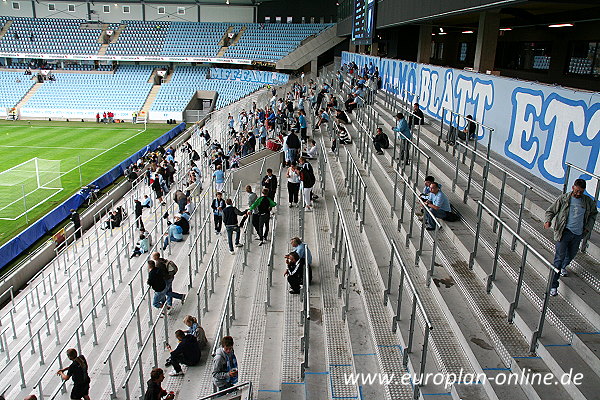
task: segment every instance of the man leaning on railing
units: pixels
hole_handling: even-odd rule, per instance
[[[554,266],[561,271],[560,276],[566,277],[568,273],[566,268],[576,255],[582,239],[590,234],[593,229],[598,211],[594,199],[585,195],[586,181],[582,179],[576,179],[572,187],[572,192],[560,195],[546,211],[544,228],[549,229],[554,219],[554,240],[556,241],[555,248]],[[550,294],[552,296],[558,296],[559,277],[559,273],[554,273]]]

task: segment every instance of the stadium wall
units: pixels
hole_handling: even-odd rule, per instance
[[[0,248],[0,271],[25,251],[37,241],[42,238],[49,232],[65,220],[70,215],[70,209],[77,209],[83,204],[89,195],[84,195],[80,192],[75,194],[47,214],[43,217],[36,221],[25,230]],[[185,128],[185,124],[181,123],[129,157],[92,182],[91,185],[96,185],[100,189],[105,188],[114,182],[118,177],[122,176],[126,168],[130,165],[136,162],[148,152],[154,151],[160,145],[165,144],[180,134]],[[5,278],[0,285],[0,290],[5,290],[4,286],[20,287],[11,280]],[[29,280],[35,273],[29,275]],[[21,284],[27,283],[25,279]],[[83,225],[86,221],[82,221],[82,227]]]
[[[564,163],[568,162],[600,175],[600,93],[584,91],[514,79],[470,72],[462,70],[343,52],[342,63],[353,61],[359,66],[372,62],[379,70],[383,80],[382,87],[399,95],[411,103],[418,101],[423,112],[439,120],[444,117],[445,123],[450,123],[450,113],[443,114],[443,107],[465,115],[472,115],[476,121],[493,128],[491,149],[505,158],[561,189],[565,175]],[[487,145],[489,131],[480,132],[478,139]],[[592,179],[588,184],[588,193],[595,193],[597,183]],[[458,124],[461,130],[467,125],[463,118]],[[578,174],[571,174],[570,180],[579,178]]]

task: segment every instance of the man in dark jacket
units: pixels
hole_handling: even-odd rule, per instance
[[[153,301],[153,306],[159,309],[163,307],[165,301],[165,297],[166,283],[164,279],[163,274],[160,269],[156,267],[155,261],[149,259],[148,264],[148,268],[149,270],[147,284],[152,287],[155,293]]]
[[[268,189],[268,197],[270,197],[273,201],[275,196],[278,182],[277,183],[277,178],[273,173],[272,168],[268,168],[266,176],[262,179],[262,187]]]
[[[376,133],[377,134],[373,136],[373,144],[377,152],[377,154],[382,155],[384,154],[382,150],[383,148],[387,148],[389,144],[389,140],[385,134],[383,132],[382,128],[378,127]]]
[[[167,344],[167,348],[170,352],[170,361],[174,370],[169,373],[170,376],[176,376],[183,375],[182,369],[180,364],[184,364],[190,366],[197,365],[200,360],[201,352],[196,337],[190,334],[186,334],[181,330],[176,330],[175,335],[179,342],[177,346],[174,350]]]
[[[142,215],[143,207],[141,203],[137,198],[134,202],[134,212],[135,216],[136,228],[140,229],[144,227],[142,219]]]
[[[239,242],[240,232],[240,228],[238,222],[237,215],[241,216],[245,214],[236,207],[234,207],[232,199],[226,199],[226,206],[223,210],[223,222],[226,228],[227,235],[228,239],[229,250],[231,254],[235,254],[233,246],[233,232],[236,232],[235,247],[243,247]]]
[[[173,217],[175,218],[174,224],[180,226],[182,229],[182,233],[185,234],[189,234],[190,224],[189,226],[189,221],[185,218],[182,217],[181,214],[177,214]]]
[[[300,285],[302,284],[303,276],[304,261],[300,259],[299,255],[295,252],[291,252],[285,256],[287,268],[284,274],[287,278],[290,287],[289,294],[300,294]]]
[[[147,389],[144,395],[143,400],[162,400],[164,397],[164,400],[174,400],[174,394],[168,394],[168,392],[162,388],[161,384],[164,379],[164,371],[160,368],[154,368],[150,374],[150,379],[147,383]]]
[[[269,188],[264,188],[262,193],[264,194],[254,202],[249,208],[248,214],[255,209],[259,210],[258,211],[258,229],[257,229],[260,240],[259,246],[261,246],[267,239],[269,229],[269,225],[270,213],[271,209],[277,205],[272,199],[269,195]]]
[[[422,125],[424,122],[424,115],[421,109],[420,108],[418,103],[414,103],[413,107],[412,114],[409,119],[409,127],[411,127],[415,125]]]
[[[75,238],[78,239],[81,237],[81,225],[80,216],[75,209],[70,209],[71,213],[70,218],[73,223],[74,227]]]

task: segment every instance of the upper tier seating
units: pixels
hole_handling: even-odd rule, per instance
[[[25,75],[21,72],[5,71],[0,71],[0,108],[3,110],[7,108],[15,107],[16,105],[31,88],[36,83],[29,75]]]
[[[173,22],[166,36],[161,56],[192,56],[215,57],[221,48],[218,44],[230,25],[226,23],[204,23],[182,22]]]
[[[167,112],[183,110],[187,105],[197,90],[217,91],[219,94],[216,106],[218,108],[225,106],[259,89],[263,84],[258,83],[210,79],[205,79],[209,69],[204,67],[182,66],[177,66],[170,81],[162,85],[152,106],[150,111],[162,111]]]
[[[1,22],[3,26],[6,21],[11,20],[12,24],[0,41],[0,52],[21,52],[51,54],[97,54],[101,45],[97,41],[101,33],[101,29],[81,29],[81,25],[86,20],[76,19],[68,19],[46,18],[41,19],[10,17],[3,17]]]
[[[155,21],[122,21],[126,26],[115,43],[109,45],[107,50],[106,55],[128,55],[157,56],[161,54],[166,37],[171,25],[171,22]]]
[[[316,35],[325,29],[333,25],[329,24],[258,24],[235,24],[235,32],[239,32],[244,25],[246,28],[239,41],[234,45],[229,47],[224,56],[230,58],[249,59],[267,61],[274,61],[282,58],[289,53],[297,48],[303,40],[312,35]]]
[[[46,82],[28,101],[23,108],[40,109],[72,109],[101,111],[102,110],[118,110],[141,109],[153,84],[147,82],[155,66],[139,65],[125,65],[119,67],[114,74],[89,74],[55,73],[56,82]]]
[[[187,22],[139,21],[121,21],[125,26],[115,43],[108,44],[106,56],[117,56],[216,57],[221,47],[219,43],[229,27],[234,27],[233,32],[239,33],[242,28],[246,28],[237,43],[227,49],[223,57],[229,58],[277,61],[298,47],[303,40],[331,26],[331,24],[307,24],[209,23]],[[17,53],[64,54],[97,55],[102,45],[97,42],[103,32],[99,29],[82,29],[80,25],[86,21],[75,19],[0,17],[0,27],[12,20],[12,24],[0,42],[0,51]],[[111,23],[106,29],[116,31],[120,24]]]

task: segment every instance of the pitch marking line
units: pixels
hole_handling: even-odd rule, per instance
[[[22,148],[43,149],[56,149],[77,150],[98,150],[102,151],[108,149],[102,148],[89,148],[83,147],[85,148],[71,147],[49,146],[31,146],[9,145],[0,145],[0,147],[5,148]]]

